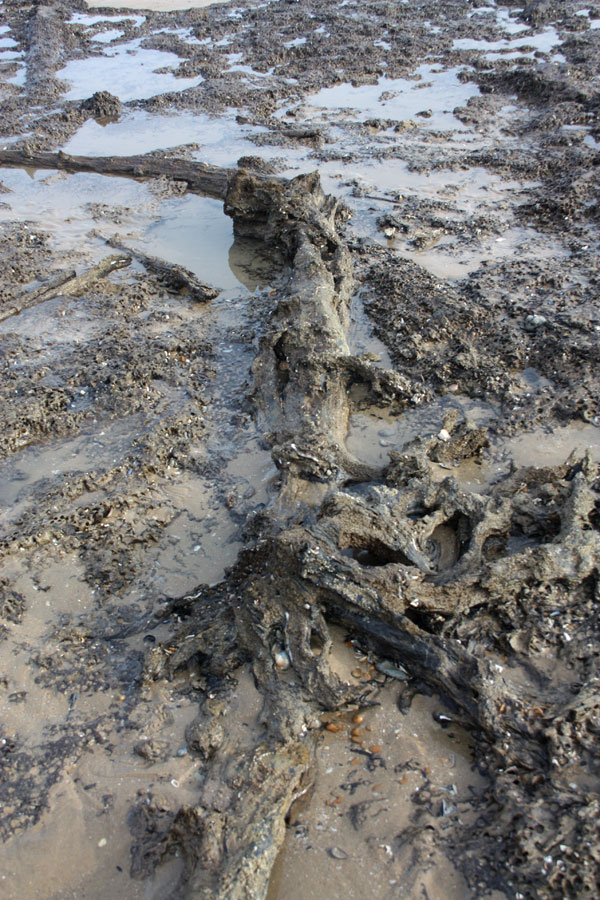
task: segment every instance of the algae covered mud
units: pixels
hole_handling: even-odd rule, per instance
[[[595,898],[600,859],[598,608],[600,601],[600,472],[598,204],[600,17],[585,3],[369,2],[240,2],[180,10],[159,2],[153,9],[4,1],[0,6],[0,218],[1,222],[0,391],[0,761],[1,895],[10,898],[313,898]]]

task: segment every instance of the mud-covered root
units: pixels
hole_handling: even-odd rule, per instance
[[[138,843],[133,863],[133,873],[143,875],[175,852],[184,857],[185,871],[182,884],[178,886],[178,895],[190,900],[261,900],[266,896],[271,870],[285,836],[286,818],[294,802],[310,791],[314,762],[313,739],[306,739],[285,745],[259,744],[248,754],[232,753],[216,772],[207,774],[201,792],[206,798],[202,805],[182,807],[171,821],[161,821],[160,809],[138,810],[132,817],[133,831],[139,830],[145,837]],[[220,783],[218,796],[214,789],[218,779]]]
[[[218,587],[212,588],[202,585],[194,592],[172,601],[164,612],[164,617],[173,617],[181,622],[181,626],[167,643],[157,645],[147,652],[144,670],[144,681],[151,682],[164,678],[171,679],[176,672],[199,668],[204,675],[224,676],[232,672],[248,658],[237,635],[231,590],[226,583]]]
[[[244,170],[240,170],[230,179],[225,200],[225,213],[233,218],[235,234],[263,240],[271,245],[285,249],[292,261],[298,248],[299,239],[303,237],[320,251],[322,259],[339,279],[350,276],[350,270],[343,271],[349,256],[348,249],[338,233],[337,220],[341,209],[339,201],[332,196],[323,193],[318,172],[298,176],[288,181],[261,178]],[[338,283],[335,287],[342,297],[344,293],[342,284]],[[343,261],[340,271],[336,271],[339,259]]]
[[[232,900],[252,900],[266,895],[272,867],[285,835],[285,818],[295,800],[309,789],[313,756],[310,739],[280,747],[258,746],[249,758],[239,759],[235,772],[231,775],[231,783],[236,792],[231,806],[222,817],[224,824],[220,846],[215,846],[215,840],[210,840],[211,866],[196,866],[184,895],[191,900],[213,900],[217,898]]]
[[[370,700],[377,685],[340,678],[333,663],[332,625],[344,626],[361,648],[384,658],[414,684],[425,684],[453,703],[456,717],[474,728],[491,781],[486,816],[501,809],[501,825],[479,824],[471,830],[463,866],[473,881],[508,884],[506,844],[493,839],[510,831],[519,884],[540,888],[540,852],[534,852],[536,819],[550,819],[554,808],[564,817],[565,848],[590,837],[592,799],[586,802],[563,774],[596,727],[597,686],[593,672],[600,551],[597,470],[589,460],[570,460],[560,468],[514,470],[484,495],[464,492],[453,477],[434,483],[430,463],[450,464],[478,454],[488,441],[486,431],[450,413],[437,435],[411,442],[382,469],[364,466],[344,449],[354,385],[361,383],[378,403],[388,398],[401,407],[411,401],[409,380],[350,356],[345,331],[353,273],[348,252],[336,232],[336,206],[324,196],[314,175],[269,185],[243,171],[233,180],[226,204],[237,230],[276,244],[285,251],[290,277],[276,304],[253,367],[256,417],[279,469],[279,496],[261,515],[249,543],[225,582],[211,594],[220,601],[211,607],[209,588],[186,599],[189,618],[167,659],[155,650],[156,674],[172,672],[194,658],[208,671],[225,675],[243,660],[251,661],[255,684],[262,697],[260,743],[242,755],[232,782],[228,747],[206,708],[190,741],[205,762],[207,783],[219,779],[237,792],[231,802],[238,824],[202,799],[194,812],[199,838],[187,835],[190,897],[261,897],[291,795],[280,788],[280,759],[307,745],[307,733],[317,733],[322,713]],[[565,851],[552,876],[573,896],[576,856]],[[572,693],[585,695],[586,720],[573,729]],[[556,858],[550,829],[542,826],[545,855]],[[208,821],[213,862],[208,864],[201,833]],[[261,753],[266,761],[261,777],[273,793],[255,788]],[[492,857],[488,873],[482,871],[481,860]],[[265,820],[265,833],[251,823]],[[291,768],[293,781],[303,765]]]

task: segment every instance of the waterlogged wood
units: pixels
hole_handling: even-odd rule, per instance
[[[90,287],[96,281],[107,276],[118,269],[125,268],[131,264],[132,259],[130,255],[119,253],[107,257],[95,266],[87,270],[67,283],[61,293],[71,296],[75,295]]]
[[[130,255],[143,264],[145,268],[155,274],[168,286],[176,290],[185,290],[195,300],[199,302],[206,302],[217,297],[221,290],[202,282],[188,269],[178,264],[169,263],[165,260],[144,253],[119,242],[115,237],[107,241],[108,245]]]
[[[131,262],[131,256],[120,254],[115,254],[105,258],[95,266],[85,271],[79,276],[73,271],[58,276],[30,292],[26,292],[10,300],[6,306],[0,310],[0,322],[18,314],[27,309],[60,295],[65,296],[72,296],[82,292],[98,280],[121,268],[128,266]]]
[[[185,182],[190,190],[219,199],[224,199],[230,180],[237,170],[217,167],[198,162],[176,158],[167,158],[151,155],[98,157],[73,156],[60,151],[56,153],[33,153],[23,150],[1,150],[0,155],[0,166],[23,167],[38,169],[54,169],[70,172],[91,172],[99,174],[140,178],[159,177],[164,176],[173,180]]]
[[[516,631],[517,651],[498,640],[497,610],[506,618],[529,609],[525,584],[559,582],[561,593],[597,583],[598,536],[590,525],[598,499],[589,488],[596,473],[582,466],[567,482],[566,471],[520,470],[486,494],[465,492],[453,477],[439,483],[431,478],[429,459],[441,458],[436,434],[416,439],[390,455],[390,465],[374,470],[351,457],[345,446],[354,384],[379,403],[391,397],[400,409],[413,400],[411,380],[352,355],[347,338],[349,301],[354,285],[349,249],[337,232],[336,201],[323,195],[316,175],[301,176],[286,183],[239,172],[232,181],[224,204],[238,234],[264,240],[285,254],[290,276],[279,289],[252,368],[256,421],[278,469],[278,495],[246,526],[246,546],[221,586],[204,586],[173,604],[173,613],[183,613],[181,632],[151,651],[146,671],[149,680],[171,675],[199,659],[205,676],[234,677],[241,661],[251,663],[255,685],[263,699],[260,736],[244,756],[226,739],[219,708],[204,701],[193,738],[207,760],[198,802],[181,814],[157,845],[160,858],[177,846],[189,862],[181,894],[188,900],[238,900],[264,897],[273,860],[283,838],[285,817],[303,779],[310,781],[309,751],[318,734],[321,714],[375,703],[382,677],[381,669],[341,678],[331,664],[332,624],[344,626],[368,660],[371,652],[410,680],[403,702],[423,683],[453,704],[452,718],[470,725],[492,750],[485,758],[496,767],[492,789],[503,823],[492,826],[503,840],[526,818],[529,830],[537,839],[540,804],[529,791],[541,784],[557,809],[566,783],[550,784],[560,753],[565,763],[582,736],[590,735],[588,720],[570,739],[572,708],[567,707],[552,734],[539,726],[545,710],[560,709],[563,701],[543,667],[534,671],[536,691],[529,695],[504,669],[524,665],[519,646],[530,634]],[[541,543],[538,552],[493,554],[498,538],[525,521],[531,535],[547,534],[546,489],[556,500],[561,522],[561,550],[554,541]],[[469,458],[472,430],[443,419],[457,459]],[[597,813],[580,807],[576,827],[590,841],[597,825]],[[469,865],[479,866],[479,845],[472,832]],[[572,842],[573,826],[566,818],[560,834]],[[425,827],[434,829],[438,815],[432,812]]]
[[[0,310],[0,322],[18,314],[23,310],[38,304],[57,295],[63,286],[76,276],[75,270],[72,270],[55,277],[39,287],[29,292],[22,293],[16,297],[10,299],[5,307]]]
[[[30,103],[45,102],[50,94],[58,99],[61,93],[60,86],[55,77],[56,70],[60,65],[61,54],[66,42],[68,26],[64,23],[64,17],[56,8],[50,5],[39,5],[29,20],[26,41],[27,45],[26,58],[26,88]]]
[[[235,568],[219,590],[220,613],[214,589],[202,589],[182,601],[187,616],[181,634],[171,639],[176,649],[155,647],[146,673],[151,679],[173,674],[191,658],[200,657],[207,672],[218,674],[235,670],[235,657],[252,661],[254,680],[264,700],[261,720],[269,725],[264,749],[257,745],[234,771],[234,757],[225,739],[208,761],[204,783],[221,785],[235,800],[234,814],[214,805],[214,796],[205,790],[187,819],[183,835],[171,832],[164,841],[183,842],[192,861],[184,895],[188,900],[230,900],[264,896],[272,864],[284,833],[284,821],[302,776],[311,780],[307,754],[315,738],[315,710],[337,710],[351,703],[371,703],[379,684],[344,682],[329,665],[330,622],[340,622],[395,664],[453,698],[465,719],[477,720],[479,710],[469,691],[482,677],[476,660],[459,645],[448,645],[410,618],[416,582],[426,610],[448,612],[457,604],[453,591],[436,590],[431,562],[415,542],[415,524],[409,513],[430,500],[429,531],[445,521],[455,493],[446,486],[437,511],[428,486],[407,492],[404,511],[402,495],[385,486],[385,471],[365,466],[346,451],[345,440],[351,408],[348,386],[359,379],[374,390],[403,395],[407,387],[392,373],[378,372],[352,356],[347,339],[349,301],[354,285],[350,252],[337,233],[337,203],[324,195],[316,176],[301,176],[284,185],[240,172],[232,182],[224,205],[238,234],[251,234],[279,247],[287,256],[291,274],[276,303],[253,365],[253,395],[258,426],[267,437],[279,472],[279,492],[263,515],[260,539],[241,553]],[[368,501],[343,491],[345,484],[359,481],[372,492]],[[288,660],[294,678],[284,682],[277,666],[280,658]],[[281,791],[280,771],[293,789]],[[206,715],[197,729],[211,728]],[[370,556],[364,565],[359,561],[361,550]]]

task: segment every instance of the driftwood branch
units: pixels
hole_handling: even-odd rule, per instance
[[[96,281],[108,275],[115,270],[128,266],[131,262],[131,257],[123,254],[113,254],[78,276],[74,271],[63,273],[30,292],[24,292],[13,298],[0,310],[0,322],[18,314],[27,309],[60,295],[67,296],[73,296],[83,291]]]
[[[224,198],[230,181],[236,170],[217,167],[194,161],[149,155],[118,157],[92,157],[72,156],[61,151],[54,153],[31,153],[24,150],[0,151],[0,166],[27,167],[46,169],[56,169],[69,172],[93,172],[99,174],[127,176],[137,178],[165,176],[174,180],[185,182],[190,190],[220,199]]]
[[[10,317],[16,315],[25,309],[33,306],[52,298],[58,294],[63,286],[76,276],[75,270],[65,272],[48,281],[39,287],[29,292],[24,292],[13,298],[9,299],[7,306],[0,310],[0,322],[5,320]]]
[[[176,290],[186,290],[195,301],[205,302],[213,299],[219,295],[220,289],[208,285],[198,279],[196,275],[186,268],[178,264],[170,263],[160,258],[148,255],[136,249],[122,243],[115,236],[107,241],[108,245],[132,256],[144,265],[146,269],[157,275],[165,285]]]

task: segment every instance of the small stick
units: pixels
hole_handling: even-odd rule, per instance
[[[221,291],[200,281],[190,270],[178,264],[174,264],[153,256],[146,255],[142,252],[131,247],[120,243],[117,238],[114,237],[106,241],[109,246],[123,251],[132,256],[140,262],[150,271],[156,274],[169,286],[177,290],[186,289],[195,301],[204,302],[211,300],[218,296]]]
[[[67,272],[54,278],[30,292],[24,292],[9,300],[5,306],[0,310],[0,322],[18,314],[27,309],[60,295],[72,296],[84,290],[97,280],[108,275],[114,270],[128,266],[131,262],[131,257],[123,254],[115,254],[106,258],[95,266],[85,271],[78,277],[74,271]]]

